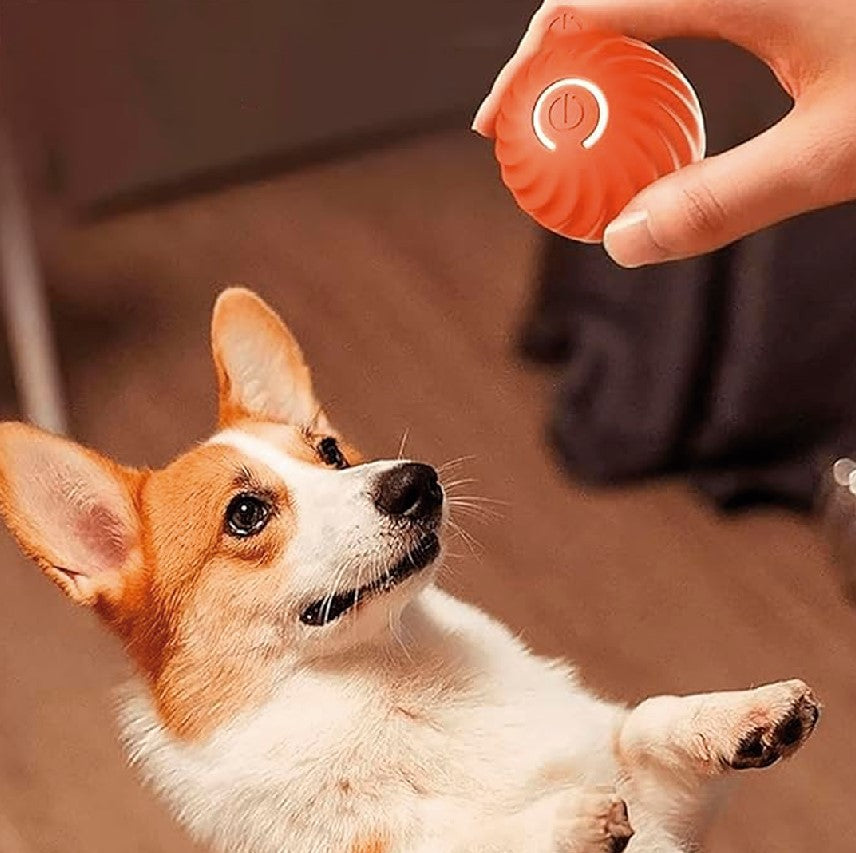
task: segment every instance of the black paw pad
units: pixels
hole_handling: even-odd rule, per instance
[[[622,853],[627,847],[634,833],[629,821],[628,807],[624,801],[616,801],[612,806],[607,821],[607,828],[609,835],[608,853]]]
[[[810,736],[817,724],[820,714],[819,706],[810,698],[805,696],[798,699],[783,718],[770,726],[756,727],[745,735],[740,742],[734,756],[728,763],[735,769],[758,769],[768,767],[793,752]]]
[[[769,741],[770,730],[766,728],[757,728],[743,736],[734,755],[728,764],[735,769],[757,769],[769,767],[781,758],[780,752]]]
[[[609,853],[622,853],[627,848],[632,836],[624,836],[622,837],[611,837],[610,842]]]

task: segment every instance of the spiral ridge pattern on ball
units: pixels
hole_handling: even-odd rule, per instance
[[[672,62],[650,46],[630,38],[608,33],[588,31],[549,39],[540,51],[518,71],[503,96],[497,118],[495,151],[503,180],[521,207],[546,228],[578,241],[599,242],[606,226],[640,190],[658,178],[704,157],[705,137],[701,108],[692,87]],[[608,107],[607,119],[598,127],[604,99]],[[541,109],[535,112],[540,97]]]

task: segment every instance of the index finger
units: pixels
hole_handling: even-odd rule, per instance
[[[564,14],[568,14],[579,23],[580,28],[603,28],[645,40],[652,40],[672,35],[703,36],[720,35],[717,11],[723,4],[722,0],[582,0],[572,5],[560,0],[545,0],[531,20],[515,52],[496,77],[490,92],[480,106],[473,120],[472,129],[484,136],[491,137],[495,134],[495,123],[502,95],[519,68],[537,53],[547,32]]]

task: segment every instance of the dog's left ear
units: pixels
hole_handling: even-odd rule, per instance
[[[229,288],[220,295],[214,307],[211,332],[212,350],[219,388],[219,425],[223,427],[245,417],[325,428],[328,425],[313,391],[310,373],[298,343],[277,314],[255,294],[243,288]]]
[[[0,514],[24,552],[38,563],[48,577],[58,584],[73,601],[91,606],[102,600],[117,602],[121,597],[130,575],[140,570],[142,560],[140,524],[135,501],[143,476],[140,472],[125,468],[76,443],[21,423],[2,423],[0,427]]]

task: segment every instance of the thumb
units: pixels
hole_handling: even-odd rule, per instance
[[[847,149],[845,145],[835,143],[834,123],[826,119],[825,111],[800,104],[782,121],[764,133],[741,146],[668,175],[643,190],[607,228],[604,235],[604,248],[620,266],[634,267],[688,257],[714,250],[739,238],[790,217],[846,199],[853,187],[841,186],[848,170],[836,154]]]

